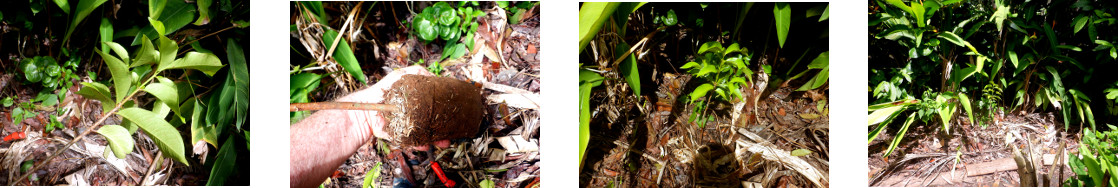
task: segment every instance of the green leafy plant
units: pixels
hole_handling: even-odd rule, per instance
[[[17,28],[21,35],[39,37],[44,43],[19,49],[21,57],[13,70],[29,83],[43,87],[33,99],[17,102],[17,98],[7,98],[3,102],[17,113],[10,113],[16,123],[30,117],[49,117],[49,121],[40,122],[46,132],[67,128],[58,118],[72,110],[58,104],[76,80],[86,80],[75,93],[89,99],[100,101],[102,111],[92,126],[74,137],[67,145],[94,132],[106,138],[109,149],[103,154],[122,158],[133,152],[137,138],[150,138],[159,149],[152,154],[172,159],[186,166],[191,166],[208,171],[209,185],[222,185],[231,177],[242,176],[235,173],[248,163],[237,164],[237,153],[247,150],[249,133],[241,127],[247,123],[248,105],[248,78],[247,61],[237,39],[247,35],[248,22],[232,20],[248,13],[233,8],[247,8],[247,2],[235,2],[206,0],[192,1],[157,0],[143,1],[136,5],[147,7],[147,19],[116,19],[117,15],[130,17],[141,12],[114,11],[108,7],[98,11],[107,0],[79,0],[75,1],[59,0],[30,0],[31,10],[15,11],[5,8],[0,9],[19,19],[3,21],[23,24],[24,28]],[[201,25],[212,24],[210,18],[219,18],[212,23],[231,24],[227,29],[201,28],[195,31],[213,32],[205,35],[174,33],[191,22]],[[219,57],[202,45],[212,35],[224,44],[225,57]],[[197,161],[188,161],[186,146],[194,145],[194,153],[207,163],[198,167]],[[54,24],[32,24],[42,20],[63,20],[62,30],[53,28]],[[96,56],[88,59],[104,66],[78,66],[82,58]],[[110,116],[119,116],[120,123],[113,125],[103,125]],[[91,16],[99,23],[81,25],[84,19]],[[98,71],[109,71],[109,80],[97,76]],[[49,162],[63,150],[57,150],[43,162]],[[76,75],[83,67],[87,76]],[[189,134],[192,140],[183,140],[183,134]],[[224,80],[210,79],[215,76],[224,76]],[[139,131],[147,136],[132,137]],[[39,39],[29,38],[19,42],[28,42]],[[180,44],[188,48],[180,50],[179,42],[190,41]],[[53,10],[52,2],[62,11]],[[209,153],[211,145],[218,150]],[[72,35],[76,43],[68,43]],[[172,38],[168,36],[188,36],[184,38]],[[12,185],[27,181],[11,181]],[[34,176],[27,172],[22,178]],[[37,164],[33,168],[49,166]],[[48,42],[61,39],[62,43]],[[197,12],[199,20],[194,19]]]
[[[469,49],[473,49],[474,44],[473,37],[477,30],[478,24],[474,21],[475,17],[481,16],[485,14],[482,10],[473,8],[479,4],[476,2],[461,2],[455,7],[446,2],[438,2],[431,6],[424,8],[421,12],[416,14],[411,22],[412,32],[420,39],[428,43],[440,39],[448,42],[444,45],[443,54],[439,61],[448,58],[458,58],[465,54]],[[467,39],[460,43],[460,39]]]
[[[696,87],[689,95],[689,102],[700,102],[695,108],[690,119],[700,127],[704,127],[707,121],[710,117],[704,116],[706,108],[714,101],[710,99],[716,95],[718,100],[728,102],[732,102],[740,99],[742,95],[740,88],[747,85],[752,82],[752,76],[753,72],[749,70],[748,66],[752,56],[747,49],[741,47],[738,43],[734,43],[724,48],[721,43],[714,41],[710,41],[701,45],[697,53],[697,62],[694,61],[687,63],[680,67],[682,69],[687,69],[687,72],[697,78],[704,80],[702,84]]]
[[[1079,154],[1068,154],[1068,165],[1076,175],[1064,182],[1064,186],[1077,187],[1092,187],[1118,184],[1118,176],[1113,175],[1118,172],[1118,148],[1114,144],[1118,139],[1118,127],[1107,124],[1111,131],[1101,132],[1085,128],[1079,150]]]
[[[627,16],[646,3],[630,2],[626,3],[608,2],[587,2],[582,4],[579,13],[580,27],[579,31],[580,47],[578,51],[582,52],[584,46],[597,35],[599,29],[608,23],[609,17],[615,17],[612,25],[623,29],[628,20]],[[579,84],[579,107],[580,121],[579,128],[580,166],[589,138],[590,106],[589,101],[593,88],[600,85],[606,78],[600,73],[586,67],[580,63]],[[621,40],[613,51],[619,65],[619,72],[624,76],[626,81],[634,92],[634,96],[640,97],[640,78],[635,56],[629,53],[631,46]],[[625,35],[622,30],[619,35]]]
[[[375,166],[368,171],[363,181],[363,183],[362,187],[365,188],[375,188],[378,186],[372,182],[379,178],[381,171],[381,167],[382,163],[381,162],[377,162]]]

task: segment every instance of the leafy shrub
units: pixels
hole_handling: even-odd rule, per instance
[[[746,49],[741,47],[738,43],[734,43],[724,48],[721,43],[714,41],[709,41],[700,46],[696,59],[698,62],[689,62],[680,67],[696,78],[702,79],[704,83],[695,88],[689,95],[689,102],[693,103],[698,100],[700,103],[696,105],[691,117],[691,122],[697,122],[700,127],[704,127],[706,123],[706,119],[710,119],[702,115],[708,105],[713,102],[710,98],[716,96],[719,101],[732,102],[740,99],[742,95],[740,88],[752,82],[752,71],[747,68],[752,57]],[[714,91],[714,95],[709,92]]]
[[[963,106],[970,117],[968,122],[985,127],[997,111],[1011,110],[1030,111],[1040,110],[1057,112],[1065,127],[1074,124],[1095,126],[1098,118],[1092,108],[1092,99],[1107,95],[1107,84],[1115,80],[1115,76],[1100,73],[1113,69],[1113,63],[1117,56],[1110,52],[1118,36],[1108,35],[1107,30],[1097,28],[1113,28],[1115,7],[1109,4],[1098,4],[1087,1],[956,1],[923,1],[877,0],[871,2],[870,17],[871,46],[870,83],[872,88],[869,125],[882,124],[871,129],[869,137],[871,141],[896,117],[910,111],[909,120],[918,119],[928,123],[931,114],[939,114],[946,131],[953,115],[952,103]],[[906,121],[896,136],[901,138],[911,121]],[[891,151],[900,138],[895,138],[886,155]],[[970,97],[977,99],[971,113]],[[1095,46],[1095,50],[1087,51],[1080,47]],[[1117,109],[1108,100],[1107,109]]]
[[[1103,132],[1087,129],[1085,129],[1080,147],[1078,156],[1075,154],[1069,154],[1068,159],[1068,164],[1072,170],[1076,175],[1064,182],[1064,186],[1079,187],[1094,187],[1108,185],[1118,185],[1118,176],[1114,175],[1118,172],[1118,149],[1114,143],[1118,140],[1118,127],[1108,124],[1110,131]]]

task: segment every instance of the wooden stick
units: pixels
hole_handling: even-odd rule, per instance
[[[390,112],[397,111],[398,107],[389,104],[369,103],[345,102],[316,102],[312,103],[290,103],[290,112],[301,111],[326,110],[370,110],[386,112]]]

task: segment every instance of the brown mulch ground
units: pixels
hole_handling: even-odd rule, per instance
[[[1014,113],[995,116],[998,122],[985,128],[967,123],[965,117],[959,116],[949,135],[943,132],[940,124],[911,126],[901,143],[888,159],[882,156],[892,139],[896,131],[889,128],[869,144],[870,186],[938,186],[961,187],[992,186],[1018,186],[1020,181],[1016,164],[1013,159],[1013,148],[1031,152],[1036,159],[1036,173],[1042,174],[1052,174],[1057,181],[1061,182],[1074,175],[1069,168],[1058,160],[1062,154],[1065,159],[1068,153],[1077,153],[1080,134],[1066,135],[1063,125],[1059,124],[1052,114],[1028,113]],[[955,165],[957,153],[961,160]],[[1054,179],[1048,175],[1044,178]],[[1007,134],[1013,137],[1007,139]]]
[[[732,104],[711,104],[716,114],[715,121],[702,128],[688,122],[694,106],[680,101],[680,97],[686,98],[688,92],[698,85],[689,81],[689,76],[670,73],[655,73],[653,77],[658,86],[655,99],[637,101],[631,94],[617,91],[626,91],[628,87],[619,81],[607,80],[602,86],[606,87],[605,92],[596,92],[591,96],[592,106],[602,102],[590,113],[595,114],[591,121],[591,136],[581,169],[580,182],[581,186],[598,187],[620,186],[625,187],[737,187],[750,186],[773,187],[815,187],[811,181],[774,158],[761,157],[763,153],[750,152],[753,148],[745,147],[744,143],[763,145],[786,152],[801,148],[811,150],[811,154],[799,157],[814,169],[822,172],[822,186],[827,187],[826,177],[828,166],[828,106],[824,104],[822,110],[817,108],[819,103],[825,103],[827,87],[809,92],[794,92],[792,86],[798,86],[801,82],[775,86],[762,93],[755,113],[742,112],[740,126],[731,126]],[[759,136],[763,141],[749,139],[746,135]],[[746,92],[745,98],[757,96]],[[625,104],[641,104],[639,107]]]

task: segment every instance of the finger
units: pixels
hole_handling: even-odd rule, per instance
[[[450,143],[450,141],[448,140],[439,140],[434,143],[435,146],[441,148],[445,148],[449,147]]]

